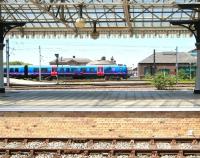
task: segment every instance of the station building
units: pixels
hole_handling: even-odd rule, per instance
[[[116,63],[116,62],[112,56],[110,60],[106,60],[106,57],[103,56],[100,60],[95,60],[93,61],[87,58],[76,58],[74,55],[73,58],[58,58],[58,65],[74,65],[72,66],[77,65],[115,65]],[[50,65],[57,65],[57,61],[55,60],[54,60],[50,62],[49,61]]]
[[[154,54],[151,55],[146,58],[138,63],[138,74],[140,78],[144,78],[146,74],[153,75],[154,72],[164,72],[173,75],[177,74],[176,73],[176,52],[157,52],[155,55],[155,60],[154,58]],[[182,69],[189,75],[194,76],[196,72],[196,60],[197,62],[196,56],[193,56],[189,53],[183,52],[179,52],[177,55],[178,70]]]
[[[62,58],[64,57],[58,58],[58,65],[85,65],[92,61],[93,60],[91,60],[87,58],[77,58],[74,56],[71,58]],[[57,65],[57,61],[56,60],[54,60],[48,63],[51,65]]]

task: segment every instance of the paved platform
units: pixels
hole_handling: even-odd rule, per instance
[[[102,90],[96,89],[80,89],[76,90],[70,89],[62,90],[50,89],[48,90],[9,90],[4,94],[0,94],[0,111],[200,111],[200,95],[194,94],[192,90],[175,90],[159,91],[151,89],[120,89],[116,90],[106,89]]]
[[[137,137],[141,138],[150,137],[165,137],[174,138],[181,137],[188,138],[186,137],[199,138],[200,136],[200,112],[0,112],[0,125],[1,137],[72,137],[85,137],[89,138],[96,137],[108,138],[125,137]]]

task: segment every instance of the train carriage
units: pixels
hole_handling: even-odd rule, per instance
[[[128,76],[127,71],[127,67],[124,65],[93,65],[73,66],[66,66],[68,65],[62,66],[56,66],[49,65],[47,66],[41,66],[41,74],[42,78],[54,78],[58,76],[64,78],[62,79],[69,78],[73,78],[77,79],[77,78],[81,79],[86,78],[105,78],[106,80],[113,79],[122,79],[120,78],[126,79]],[[23,65],[17,66],[12,66],[11,64],[10,69],[10,75],[11,77],[20,78],[38,78],[39,76],[39,66],[32,65],[28,65],[22,66]],[[4,67],[4,76],[6,76],[6,67]]]

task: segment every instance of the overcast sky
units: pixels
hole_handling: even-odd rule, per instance
[[[68,58],[74,56],[84,58],[88,58],[92,60],[97,60],[104,56],[109,59],[113,56],[115,60],[116,60],[118,64],[125,64],[129,66],[136,66],[138,62],[142,60],[146,57],[152,54],[154,48],[156,52],[167,51],[175,51],[176,46],[178,46],[178,51],[182,52],[186,52],[195,48],[195,41],[194,37],[188,38],[190,37],[184,38],[108,38],[104,38],[95,40],[91,39],[83,39],[71,38],[63,39],[65,38],[57,39],[46,39],[40,38],[36,39],[14,38],[10,39],[10,61],[18,60],[30,63],[35,65],[39,65],[39,51],[38,47],[41,46],[42,60],[42,65],[48,65],[50,61],[55,59],[54,53],[57,53],[64,58]],[[5,48],[4,50],[4,60],[5,58]]]

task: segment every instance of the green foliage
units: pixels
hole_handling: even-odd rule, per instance
[[[8,63],[10,64],[8,65],[31,65],[33,64],[23,62],[21,61],[12,61]],[[3,64],[6,65],[6,63]]]
[[[176,82],[176,80],[174,76],[166,75],[163,73],[157,73],[153,79],[152,81],[154,86],[159,90],[169,89],[173,88]]]
[[[178,78],[182,80],[189,79],[189,75],[187,74],[186,73],[184,69],[180,69],[178,72]]]
[[[151,74],[147,73],[146,72],[144,79],[147,80],[152,80],[153,78],[153,76]]]

